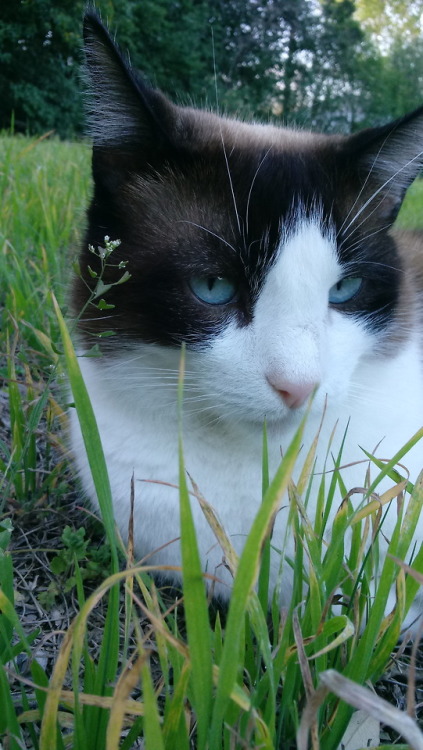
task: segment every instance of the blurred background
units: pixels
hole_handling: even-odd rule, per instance
[[[153,83],[178,102],[207,106],[228,114],[299,125],[328,132],[351,132],[364,126],[387,121],[423,104],[423,0],[207,0],[97,0],[96,7],[116,35],[123,50],[129,50],[132,63]],[[81,90],[81,26],[85,3],[81,0],[0,0],[0,129],[34,135],[53,130],[62,138],[75,138],[84,134],[84,120]]]

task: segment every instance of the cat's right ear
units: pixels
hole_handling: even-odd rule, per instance
[[[136,161],[154,164],[160,153],[169,147],[177,107],[171,104],[164,95],[150,87],[132,68],[127,58],[121,51],[95,11],[89,10],[84,17],[85,78],[87,83],[87,113],[89,128],[95,150],[108,151],[120,154],[120,166],[124,167],[126,154],[133,160],[136,153]],[[141,167],[132,160],[132,166]]]

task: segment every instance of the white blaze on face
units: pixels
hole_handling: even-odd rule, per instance
[[[269,270],[255,305],[252,322],[243,328],[232,323],[215,340],[209,350],[202,353],[200,366],[209,391],[214,393],[221,404],[242,415],[260,419],[265,415],[269,418],[282,418],[304,404],[317,385],[318,389],[314,404],[320,411],[326,398],[332,403],[346,397],[352,376],[362,356],[368,352],[372,344],[371,336],[357,319],[330,307],[328,302],[329,290],[342,276],[342,269],[337,256],[334,234],[322,228],[320,217],[298,219],[289,232],[282,236],[276,260]]]
[[[322,359],[329,313],[328,302],[328,290],[340,278],[340,269],[333,240],[329,234],[323,234],[319,221],[308,220],[297,224],[297,228],[281,241],[276,262],[269,272],[256,306],[254,324],[257,329],[257,339],[259,354],[268,380],[278,390],[289,392],[309,388],[309,393],[322,381],[324,363]]]

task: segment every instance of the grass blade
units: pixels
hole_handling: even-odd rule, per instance
[[[100,437],[95,417],[70,336],[56,299],[53,294],[53,303],[59,325],[66,362],[68,376],[72,391],[86,451],[107,537],[111,548],[112,572],[118,572],[118,560],[112,498],[108,474]],[[109,603],[96,680],[96,689],[99,694],[106,694],[111,690],[107,687],[114,678],[118,661],[119,639],[119,602],[117,588],[112,588],[110,592]],[[101,750],[104,745],[107,717],[97,708],[90,709],[92,722],[89,732],[91,736],[96,736],[97,742],[96,747]],[[98,728],[93,731],[93,723]]]
[[[81,372],[73,345],[65,322],[56,299],[52,294],[53,303],[58,321],[63,345],[69,382],[71,387],[89,464],[108,540],[111,546],[113,561],[113,573],[118,570],[117,552],[112,497],[108,474],[100,437],[95,417],[86,387]]]
[[[224,716],[230,697],[231,691],[236,681],[239,665],[238,657],[241,631],[239,623],[243,620],[247,605],[249,595],[256,581],[258,573],[262,546],[273,518],[278,509],[281,498],[287,489],[293,468],[300,448],[304,424],[303,420],[279,467],[274,479],[270,485],[247,538],[239,563],[238,570],[234,582],[226,629],[226,636],[220,664],[219,679],[214,706],[210,738],[210,748],[219,747],[221,733]]]
[[[179,467],[181,547],[184,600],[186,624],[192,669],[191,675],[192,685],[192,700],[196,711],[198,726],[198,750],[206,747],[211,711],[212,681],[211,631],[209,622],[206,589],[203,577],[194,523],[191,510],[184,463],[182,437],[180,431],[179,442]],[[182,391],[184,359],[184,353],[182,349],[179,389],[179,402],[180,414],[182,407]]]
[[[144,662],[141,667],[145,716],[144,717],[144,728],[145,750],[165,750],[156,698],[154,692],[148,660],[144,658]]]

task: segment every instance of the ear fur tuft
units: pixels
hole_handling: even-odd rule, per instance
[[[423,106],[413,112],[383,127],[365,130],[358,133],[350,139],[351,155],[355,158],[363,179],[365,179],[372,194],[372,201],[380,205],[381,217],[389,221],[394,221],[402,203],[407,189],[418,175],[423,166]]]
[[[84,17],[85,76],[87,83],[87,110],[89,129],[95,146],[110,147],[129,147],[142,144],[146,147],[153,136],[156,144],[158,135],[165,135],[161,125],[161,119],[166,120],[166,111],[171,106],[162,94],[149,87],[132,68],[128,58],[123,54],[94,10],[89,10]]]

